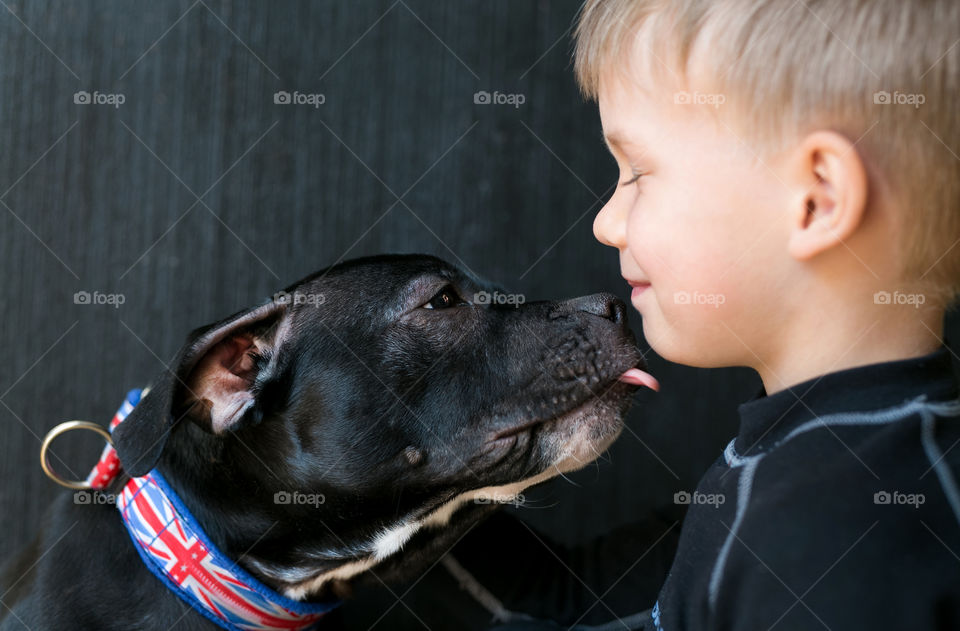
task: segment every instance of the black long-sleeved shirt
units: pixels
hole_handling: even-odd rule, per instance
[[[701,480],[684,522],[677,553],[653,613],[656,628],[664,630],[897,630],[960,629],[960,401],[948,349],[943,348],[923,357],[846,369],[815,378],[768,396],[763,392],[740,407],[741,430]]]

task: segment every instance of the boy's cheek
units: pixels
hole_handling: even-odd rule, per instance
[[[735,297],[726,285],[709,278],[696,278],[688,282],[674,282],[662,287],[657,295],[659,304],[664,312],[677,319],[678,322],[692,322],[701,326],[709,320],[726,316],[732,307]]]
[[[635,306],[643,307],[655,299],[656,307],[667,317],[679,323],[688,322],[701,326],[709,320],[727,316],[735,301],[737,288],[736,274],[730,272],[732,263],[727,252],[717,249],[712,239],[697,239],[693,227],[678,226],[676,231],[647,231],[642,238],[638,232],[629,249],[640,270],[651,283],[651,287],[638,298]]]
[[[708,309],[699,315],[704,316],[724,310],[736,288],[744,249],[737,241],[744,237],[743,230],[720,209],[712,207],[711,200],[698,197],[688,188],[678,187],[681,192],[668,198],[660,197],[653,191],[641,193],[629,215],[626,228],[626,241],[635,271],[651,282],[658,302],[665,311],[677,309],[684,311]]]
[[[683,217],[672,216],[668,213],[660,213],[652,208],[644,208],[631,214],[626,233],[627,246],[641,272],[654,284],[660,283],[681,284],[699,276],[700,259],[710,256],[702,250],[711,247],[709,243],[702,243],[695,223],[686,222]]]

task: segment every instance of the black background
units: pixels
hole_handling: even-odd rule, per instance
[[[107,422],[129,387],[141,385],[171,359],[188,330],[248,306],[308,273],[342,259],[384,252],[434,252],[535,300],[611,291],[628,300],[615,252],[592,239],[591,221],[617,178],[615,164],[602,145],[596,105],[581,100],[572,77],[570,31],[579,3],[567,1],[397,2],[209,2],[9,2],[0,12],[0,264],[3,273],[0,477],[0,557],[7,558],[42,525],[42,511],[60,489],[42,475],[38,459],[40,439],[56,422],[76,418]],[[576,543],[643,517],[657,506],[671,507],[674,492],[691,488],[736,430],[736,406],[759,389],[759,378],[747,369],[699,370],[670,364],[649,353],[650,370],[661,380],[662,393],[640,392],[623,436],[599,464],[526,493],[527,506],[511,511],[555,542]],[[96,439],[69,436],[54,447],[62,469],[85,473],[100,449]],[[281,91],[324,94],[322,106],[274,104],[274,93]],[[74,93],[81,91],[124,94],[122,106],[75,104]],[[521,106],[474,104],[479,90],[524,95]],[[121,306],[74,304],[79,291],[123,294]]]

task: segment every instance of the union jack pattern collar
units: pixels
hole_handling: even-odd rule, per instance
[[[144,476],[130,479],[116,498],[116,505],[137,551],[150,571],[182,599],[207,618],[221,627],[233,631],[303,630],[312,628],[328,612],[339,605],[339,601],[320,603],[303,603],[286,598],[261,583],[213,545],[161,474],[155,469]],[[111,483],[121,469],[115,450],[108,444],[86,481],[95,489],[102,489]],[[130,412],[141,398],[141,389],[130,391],[108,427],[112,431]]]

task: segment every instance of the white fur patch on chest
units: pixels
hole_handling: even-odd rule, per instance
[[[391,555],[401,550],[408,540],[423,528],[437,528],[446,526],[456,510],[465,504],[475,501],[483,503],[512,503],[520,492],[526,488],[546,480],[561,472],[562,468],[552,467],[537,475],[511,484],[486,487],[465,492],[449,500],[423,517],[401,521],[376,535],[366,547],[370,552],[369,556],[360,560],[349,562],[335,569],[303,581],[284,590],[284,595],[292,599],[302,599],[320,589],[326,582],[337,579],[344,580],[368,570]]]

